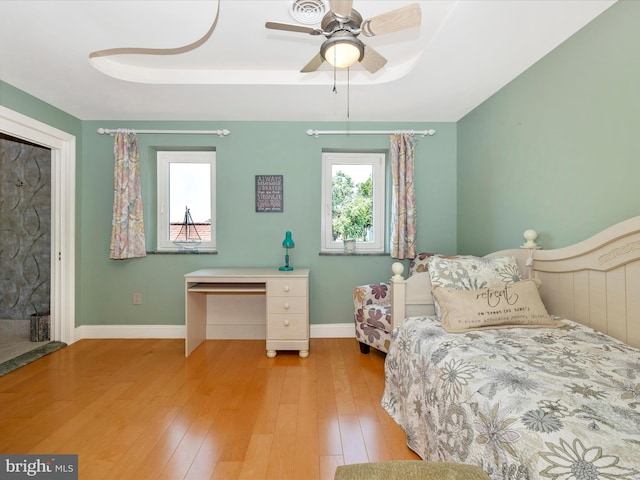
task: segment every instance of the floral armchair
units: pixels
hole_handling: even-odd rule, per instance
[[[389,282],[384,282],[358,286],[353,289],[354,311],[355,330],[361,353],[368,354],[371,346],[387,354],[391,339],[391,291]],[[410,263],[409,276],[427,270],[427,259],[434,254],[428,253],[420,253]]]
[[[369,353],[371,346],[386,353],[390,344],[391,334],[390,282],[358,286],[353,289],[354,309],[354,318],[356,329],[356,337],[359,343],[361,354]]]

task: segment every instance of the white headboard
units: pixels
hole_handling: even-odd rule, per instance
[[[615,225],[584,241],[568,247],[552,250],[534,250],[533,255],[533,266],[526,266],[531,250],[519,249],[499,251],[486,256],[512,255],[516,257],[524,277],[537,278],[541,283],[540,292],[544,303],[550,313],[573,320],[596,329],[634,346],[640,346],[640,215]],[[394,262],[391,282],[392,298],[391,302],[393,327],[402,322],[406,317],[433,314],[433,301],[428,273],[419,273],[406,280],[402,277],[403,265]]]
[[[548,310],[554,314],[568,318],[608,334],[633,346],[640,346],[640,216],[617,224],[580,243],[561,249],[535,251],[533,268],[535,277],[541,280],[541,296]]]

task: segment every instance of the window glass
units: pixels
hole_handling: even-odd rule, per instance
[[[180,250],[184,249],[215,250],[215,152],[175,152],[158,152],[158,250]]]
[[[323,153],[323,174],[322,251],[345,251],[346,241],[355,239],[356,251],[380,252],[384,251],[385,185],[385,155],[380,153],[355,154],[351,153]]]

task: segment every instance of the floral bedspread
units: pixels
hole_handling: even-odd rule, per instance
[[[386,382],[382,405],[406,433],[408,446],[425,460],[456,462],[481,465],[493,480],[539,479],[578,480],[640,480],[640,350],[576,323],[564,320],[566,327],[555,329],[507,329],[451,334],[444,331],[435,317],[412,317],[395,329],[385,365]]]

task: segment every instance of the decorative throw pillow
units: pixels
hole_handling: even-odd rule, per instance
[[[535,280],[526,280],[515,283],[504,284],[498,287],[492,287],[471,291],[465,291],[444,287],[437,287],[433,288],[433,294],[441,308],[442,316],[441,320],[443,328],[449,332],[458,333],[479,329],[516,327],[525,328],[556,328],[565,324],[552,319],[548,313],[540,297]]]
[[[427,272],[428,268],[428,259],[436,254],[423,252],[424,253],[418,253],[416,257],[410,261],[409,272],[409,277],[417,273]]]
[[[491,257],[461,256],[446,257],[442,256],[433,256],[428,258],[428,267],[432,288],[440,286],[460,290],[476,290],[484,288],[493,287],[520,281],[521,277],[516,258],[512,256]],[[436,298],[435,305],[436,314],[440,319],[441,315],[438,302]]]

